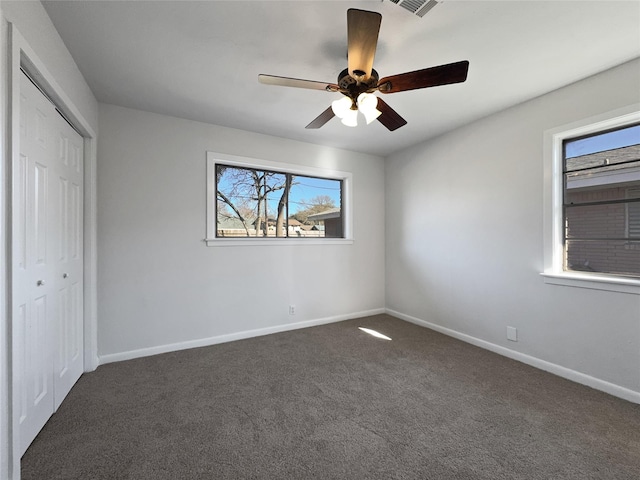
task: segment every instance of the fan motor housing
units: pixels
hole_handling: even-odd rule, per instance
[[[379,79],[378,72],[374,69],[372,69],[370,77],[365,81],[360,81],[350,75],[348,69],[345,69],[339,74],[337,83],[340,89],[341,93],[355,100],[361,93],[372,91],[376,89]]]

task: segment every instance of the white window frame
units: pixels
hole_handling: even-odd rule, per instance
[[[205,240],[206,245],[217,247],[221,246],[304,245],[344,245],[353,243],[352,192],[352,176],[350,172],[278,162],[238,156],[214,152],[207,152],[207,205],[206,212],[207,236]],[[342,205],[344,238],[315,238],[281,237],[271,238],[257,237],[223,238],[216,237],[216,176],[215,172],[216,164],[257,169],[265,169],[271,171],[338,180],[342,180]]]
[[[640,279],[601,273],[566,271],[563,265],[564,252],[563,237],[563,143],[566,139],[595,134],[605,131],[623,127],[640,122],[640,102],[608,113],[585,119],[545,131],[543,144],[544,152],[544,213],[543,217],[544,247],[544,270],[541,274],[545,282],[551,284],[610,291],[640,295]]]

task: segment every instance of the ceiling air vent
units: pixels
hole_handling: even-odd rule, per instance
[[[412,13],[420,17],[422,17],[427,13],[440,2],[441,4],[443,0],[390,0],[391,2],[396,4],[402,7]]]

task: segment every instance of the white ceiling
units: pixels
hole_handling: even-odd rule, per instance
[[[368,1],[44,1],[45,8],[98,100],[127,107],[308,142],[375,154],[384,156],[490,114],[574,82],[640,56],[640,1],[524,1],[444,0],[421,19],[391,2]],[[384,100],[408,121],[407,125],[391,133],[378,122],[349,129],[335,118],[319,130],[305,130],[305,126],[341,94],[258,84],[257,75],[262,73],[335,83],[338,73],[346,67],[346,10],[353,7],[380,12],[383,16],[374,66],[381,77],[462,60],[471,61],[466,83],[385,95]]]

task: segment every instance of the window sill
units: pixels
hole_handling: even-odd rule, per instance
[[[628,277],[616,277],[599,274],[595,274],[576,272],[543,272],[542,275],[546,284],[558,285],[616,292],[621,293],[640,295],[640,279]]]
[[[219,247],[240,246],[244,247],[249,246],[275,246],[328,245],[350,245],[354,243],[353,239],[331,238],[308,238],[304,239],[296,238],[238,238],[234,239],[230,238],[217,238],[213,239],[204,239],[207,246],[214,247]]]

